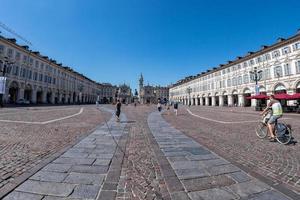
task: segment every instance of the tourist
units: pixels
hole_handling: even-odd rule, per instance
[[[176,101],[174,104],[174,111],[177,117],[178,111],[178,103]]]
[[[160,101],[160,99],[158,99],[158,101],[157,108],[160,113],[162,109],[162,107]]]
[[[121,121],[120,120],[121,109],[121,105],[120,100],[117,100],[116,108],[116,112],[117,122]]]

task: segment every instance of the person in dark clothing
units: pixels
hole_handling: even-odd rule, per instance
[[[174,111],[177,117],[178,109],[178,103],[176,101],[174,104]]]
[[[116,109],[116,114],[117,120],[119,123],[120,119],[121,107],[121,104],[119,100],[117,100]]]

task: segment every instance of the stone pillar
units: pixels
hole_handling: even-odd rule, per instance
[[[196,97],[195,101],[195,105],[198,106],[198,97]]]
[[[24,99],[24,91],[26,91],[22,88],[20,88],[18,94],[18,99]]]
[[[228,106],[233,106],[233,99],[232,95],[228,95]]]
[[[52,91],[51,95],[51,99],[50,97],[51,104],[55,104],[55,95]]]
[[[42,103],[48,103],[47,100],[47,91],[44,90],[42,93]]]
[[[62,103],[62,94],[60,93],[59,92],[58,103]]]
[[[243,94],[239,94],[238,97],[238,106],[245,106],[244,95]]]
[[[70,98],[70,104],[71,104],[75,103],[73,101],[73,93],[71,93]]]
[[[212,96],[212,106],[216,106],[216,97],[214,96]]]
[[[209,97],[205,97],[205,105],[208,106],[209,104]]]
[[[200,97],[200,105],[203,106],[203,97]]]
[[[254,107],[257,105],[257,100],[255,99],[251,99],[251,106]]]
[[[224,106],[224,97],[223,96],[219,96],[219,104],[220,108],[222,106]]]
[[[31,101],[34,105],[35,104],[37,103],[37,90],[32,90]]]

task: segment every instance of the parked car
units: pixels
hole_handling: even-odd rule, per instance
[[[22,99],[18,99],[16,102],[16,104],[23,105],[29,105],[30,103],[30,101]]]

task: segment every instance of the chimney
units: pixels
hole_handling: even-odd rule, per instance
[[[263,45],[262,44],[261,49],[265,49],[269,46],[266,45]]]

